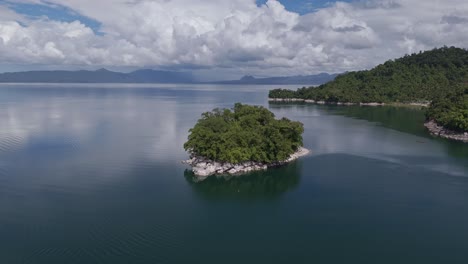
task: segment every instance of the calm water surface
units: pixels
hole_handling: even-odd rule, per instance
[[[430,137],[422,125],[424,114],[421,110],[389,107],[336,107],[299,104],[267,104],[268,86],[100,85],[4,85],[0,86],[0,263],[61,263],[354,263],[468,263],[468,145]],[[203,112],[218,107],[232,107],[235,101],[266,106],[278,116],[299,120],[305,124],[304,144],[313,153],[285,167],[229,179],[212,178],[198,184],[180,161],[188,157],[182,147],[190,129]]]

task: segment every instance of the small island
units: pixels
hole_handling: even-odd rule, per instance
[[[216,174],[240,174],[256,170],[264,170],[270,167],[283,165],[309,153],[307,149],[303,148],[303,142],[302,135],[304,131],[303,124],[286,118],[276,119],[273,113],[264,107],[246,105],[237,102],[232,109],[215,109],[209,112],[205,112],[193,128],[189,130],[188,140],[184,145],[184,149],[190,153],[190,159],[184,162],[192,167],[194,174],[199,177],[205,177]]]

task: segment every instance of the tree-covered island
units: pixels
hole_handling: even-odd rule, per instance
[[[277,89],[269,91],[269,101],[302,101],[311,103],[353,105],[414,104],[421,105],[430,104],[426,114],[427,119],[426,126],[432,134],[457,140],[468,141],[468,50],[452,47],[444,47],[402,57],[398,59],[388,61],[370,70],[351,72],[339,75],[335,80],[317,87],[301,88],[295,91],[283,89]]]
[[[264,107],[247,105],[236,103],[233,109],[215,109],[209,112],[205,112],[193,128],[189,130],[188,140],[184,145],[184,149],[190,153],[190,160],[184,162],[192,166],[193,173],[198,176],[208,176],[214,174],[235,174],[257,170],[261,170],[271,166],[277,166],[293,160],[309,152],[303,148],[302,135],[304,129],[302,123],[284,118],[276,120],[274,114]]]

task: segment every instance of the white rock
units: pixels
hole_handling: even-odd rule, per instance
[[[259,170],[266,170],[270,166],[276,166],[281,165],[294,160],[309,153],[307,149],[300,147],[298,151],[290,156],[286,161],[282,162],[274,163],[270,164],[266,164],[258,162],[254,162],[250,161],[239,164],[235,164],[211,161],[202,157],[193,157],[189,160],[182,162],[191,166],[192,166],[192,170],[197,177],[205,178],[210,175],[217,174],[237,174],[249,172]]]

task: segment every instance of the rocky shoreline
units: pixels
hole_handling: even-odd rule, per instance
[[[201,178],[205,178],[211,175],[220,175],[224,174],[235,175],[241,174],[253,171],[264,170],[270,167],[280,166],[290,162],[297,159],[310,153],[308,149],[300,147],[297,152],[293,153],[288,159],[282,162],[270,163],[253,162],[251,161],[238,164],[233,164],[226,162],[218,162],[211,160],[198,156],[191,156],[189,160],[183,161],[183,163],[191,166],[193,171],[195,175]]]
[[[388,104],[375,102],[365,103],[359,102],[361,103],[341,102],[335,102],[317,101],[309,99],[293,98],[268,98],[269,103],[270,102],[299,102],[315,104],[324,105],[339,105],[350,106],[354,105],[365,106],[383,106],[387,105],[400,106],[407,106],[428,107],[430,103],[420,103],[414,102],[405,104],[401,103],[392,103]]]
[[[293,98],[268,98],[268,101],[273,102],[300,102],[316,104],[323,105],[344,105],[349,106],[353,105],[372,106],[382,106],[386,104],[384,103],[378,103],[374,102],[370,103],[361,103],[341,102],[335,102],[317,101],[309,99]]]
[[[466,132],[462,133],[453,131],[446,129],[442,126],[438,125],[434,120],[430,120],[424,124],[425,126],[429,131],[432,135],[437,136],[444,138],[449,139],[460,141],[467,143],[468,143],[468,132]]]

